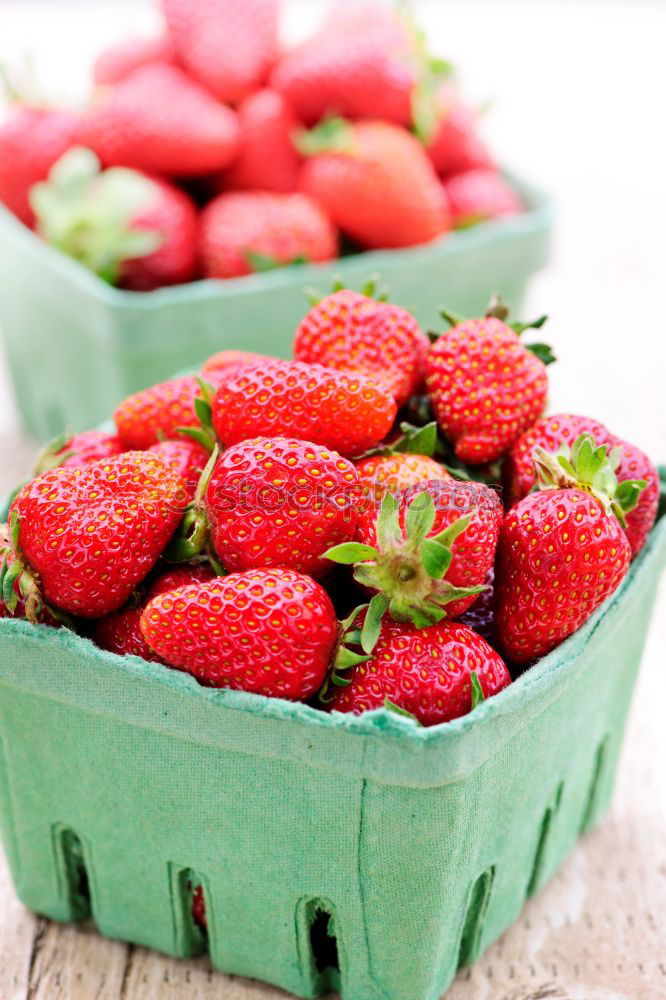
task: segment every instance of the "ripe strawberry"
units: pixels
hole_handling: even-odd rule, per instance
[[[382,121],[361,122],[355,125],[329,121],[301,141],[301,150],[312,155],[301,171],[300,189],[319,201],[337,226],[360,245],[369,248],[395,248],[431,242],[450,228],[450,218],[445,192],[419,142],[402,128]]]
[[[163,459],[168,466],[181,477],[186,486],[187,501],[191,501],[194,497],[198,483],[210,456],[208,450],[197,441],[189,439],[182,440],[164,440],[150,446],[149,451]]]
[[[129,396],[115,409],[114,418],[120,439],[126,448],[146,449],[164,439],[178,438],[178,429],[182,427],[197,427],[199,423],[194,406],[194,401],[201,393],[196,377],[187,375],[179,377],[160,383]]]
[[[51,167],[76,141],[75,137],[79,126],[79,115],[69,110],[39,108],[22,105],[16,105],[9,119],[0,127],[0,201],[24,223],[31,226],[35,220],[29,200],[29,192],[33,185],[46,178]]]
[[[553,455],[567,447],[571,447],[580,434],[589,433],[596,445],[606,444],[615,464],[614,471],[619,482],[627,480],[643,480],[648,484],[640,495],[635,508],[625,514],[625,530],[635,557],[643,546],[656,518],[659,496],[659,478],[657,470],[647,455],[635,446],[615,436],[603,424],[589,417],[567,414],[556,414],[539,420],[514,443],[504,465],[503,473],[505,493],[509,506],[526,495],[536,486],[536,472],[533,457],[534,447],[538,445]],[[618,449],[614,458],[612,449]]]
[[[30,593],[28,616],[33,617],[41,599],[64,611],[84,617],[100,617],[119,609],[151,569],[178,526],[182,515],[183,481],[160,458],[143,453],[130,452],[80,468],[51,470],[31,482],[20,491],[9,510],[17,560],[5,576],[4,583],[8,588],[11,577],[20,575],[24,594]]]
[[[493,170],[476,169],[455,175],[446,182],[445,187],[453,219],[453,223],[456,228],[465,228],[481,222],[520,214],[524,209],[517,194],[499,174]]]
[[[453,175],[473,170],[491,171],[495,169],[494,161],[489,151],[477,132],[477,115],[469,108],[461,103],[450,83],[445,83],[440,89],[437,100],[438,106],[438,119],[434,132],[429,138],[427,144],[427,153],[437,172],[447,178]]]
[[[359,518],[359,528],[364,535],[370,536],[384,497],[388,491],[397,499],[406,490],[414,484],[439,480],[450,481],[452,478],[445,468],[432,458],[426,455],[397,452],[389,455],[378,454],[361,459],[355,463],[363,498],[363,506]]]
[[[98,104],[90,109],[83,119],[78,134],[79,143],[93,150],[106,166],[126,166],[152,173],[178,177],[196,176],[224,169],[234,158],[238,150],[239,128],[235,113],[217,101],[175,66],[156,62],[138,69],[101,96]]]
[[[331,565],[321,557],[328,548],[354,536],[356,521],[355,505],[358,501],[357,476],[353,464],[329,449],[300,440],[276,437],[248,440],[229,448],[217,461],[206,491],[205,506],[210,523],[213,547],[226,569],[234,572],[261,567],[281,567],[319,576]]]
[[[461,623],[444,621],[420,629],[412,624],[385,619],[371,655],[338,681],[330,706],[333,711],[358,714],[389,705],[412,715],[425,727],[450,721],[468,713],[475,707],[476,701],[496,694],[511,683],[511,677],[502,659],[480,635]]]
[[[94,643],[101,648],[119,655],[131,655],[138,656],[148,661],[168,664],[152,650],[144,638],[140,626],[141,616],[149,600],[158,595],[187,585],[206,582],[216,577],[211,567],[203,564],[173,568],[160,574],[153,579],[145,595],[136,594],[124,608],[96,621],[90,636]]]
[[[259,190],[282,193],[296,192],[300,160],[292,139],[297,127],[296,118],[282,95],[272,89],[265,89],[249,95],[237,109],[240,128],[240,149],[236,160],[221,178],[222,188],[229,190]]]
[[[275,60],[278,50],[278,0],[162,0],[162,8],[178,60],[188,72],[222,102],[237,102],[260,87],[265,80]]]
[[[50,171],[48,183],[40,183],[32,189],[31,200],[37,219],[37,230],[45,240],[76,259],[108,282],[139,291],[146,291],[166,285],[188,281],[196,276],[198,216],[194,203],[183,191],[166,182],[130,169],[117,167],[101,172],[99,160],[91,151],[78,148],[70,151]]]
[[[296,331],[293,349],[295,359],[302,362],[322,364],[335,369],[356,371],[375,376],[389,388],[400,408],[416,390],[423,379],[425,357],[429,346],[427,338],[412,315],[402,308],[347,289],[341,289],[325,297],[310,310]]]
[[[596,448],[592,438],[584,433],[576,440],[566,463],[562,464],[538,446],[534,450],[543,488],[519,501],[505,516],[498,548],[496,587],[496,625],[501,646],[509,660],[521,665],[547,653],[578,628],[603,601],[614,592],[626,573],[631,557],[631,548],[618,518],[635,503],[641,483],[626,482],[619,488],[606,457],[606,446]]]
[[[315,693],[323,682],[337,637],[337,623],[333,607],[324,589],[309,577],[291,570],[257,569],[227,576],[207,583],[180,588],[152,599],[142,615],[141,626],[144,636],[152,648],[173,666],[186,670],[207,686],[224,687],[293,700],[306,699]]]
[[[397,499],[389,492],[384,497],[379,515],[375,522],[360,521],[360,541],[339,545],[328,551],[325,556],[338,563],[355,564],[354,579],[376,595],[371,603],[372,617],[380,618],[386,610],[395,620],[412,622],[421,628],[444,617],[455,618],[465,611],[483,589],[488,572],[493,564],[499,531],[503,515],[501,504],[496,492],[480,483],[437,480],[413,484]]]
[[[314,35],[287,53],[273,72],[271,83],[287,100],[300,120],[312,126],[330,112],[354,118],[374,118],[409,126],[412,118],[412,100],[419,73],[417,42],[405,19],[383,4],[363,4],[359,10],[338,7]]]
[[[499,459],[542,412],[546,402],[548,383],[545,365],[535,354],[521,343],[517,334],[498,317],[489,316],[461,321],[441,335],[432,347],[426,360],[426,383],[437,421],[442,432],[454,447],[456,456],[463,462],[478,465]]]
[[[267,192],[252,191],[224,193],[212,200],[202,212],[200,250],[204,272],[208,277],[230,278],[293,263],[325,261],[337,256],[337,235],[330,221],[316,201],[302,194],[279,194]]]
[[[112,44],[100,53],[94,62],[93,73],[94,82],[99,85],[113,85],[124,79],[136,70],[148,64],[173,62],[173,50],[169,36],[150,38],[131,38]]]
[[[380,442],[392,426],[396,413],[396,405],[390,393],[375,378],[292,361],[274,361],[240,369],[217,391],[212,408],[213,423],[220,440],[228,447],[249,438],[283,436],[297,437],[333,449],[345,456],[359,455]]]
[[[125,448],[117,435],[98,430],[90,430],[79,434],[71,435],[63,434],[53,439],[39,454],[35,464],[34,475],[36,476],[55,467],[73,468],[87,465],[94,461],[118,455],[124,452]]]
[[[201,374],[203,378],[214,383],[217,388],[233,373],[245,366],[277,359],[268,356],[240,350],[231,349],[217,352],[208,358],[202,365]]]

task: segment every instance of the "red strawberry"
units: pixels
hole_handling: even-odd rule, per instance
[[[360,10],[337,8],[313,36],[286,54],[273,73],[271,83],[288,101],[301,121],[311,126],[330,112],[354,118],[376,118],[408,126],[412,118],[412,101],[419,70],[416,38],[404,18],[384,5],[364,3]]]
[[[142,617],[141,628],[149,645],[173,666],[186,670],[207,686],[230,688],[293,700],[306,699],[318,690],[324,679],[337,637],[337,624],[333,607],[324,589],[309,577],[291,570],[258,569],[234,574],[203,584],[180,588],[155,598],[149,603]]]
[[[90,430],[79,434],[71,435],[63,434],[52,440],[42,451],[36,460],[34,472],[35,476],[54,467],[74,468],[87,465],[93,461],[118,455],[124,452],[125,448],[117,435],[98,430]]]
[[[181,177],[196,176],[224,169],[234,158],[238,150],[239,128],[234,112],[219,103],[175,66],[157,63],[138,69],[101,96],[99,104],[88,111],[77,134],[79,143],[95,151],[105,166],[126,166],[152,173]]]
[[[332,545],[353,538],[356,526],[357,478],[353,464],[327,448],[296,439],[276,437],[248,440],[229,448],[217,461],[207,488],[205,506],[210,522],[213,548],[227,570],[238,571],[262,567],[278,567],[296,570],[315,576],[321,575],[331,565],[321,557]]]
[[[499,174],[492,170],[477,169],[454,175],[446,182],[445,187],[453,219],[453,223],[456,228],[464,228],[481,222],[520,214],[524,209],[517,194]]]
[[[31,592],[23,595],[18,578],[11,583],[13,593],[10,598],[12,609],[8,607],[2,592],[0,592],[0,618],[8,618],[23,619],[27,617],[27,602]],[[4,575],[17,560],[11,543],[9,526],[3,523],[0,527],[0,564]],[[61,624],[60,620],[54,616],[54,610],[44,606],[42,601],[32,608],[32,619],[37,623],[56,627]]]
[[[378,639],[370,657],[344,676],[341,687],[336,685],[330,707],[335,711],[359,714],[388,705],[412,715],[424,726],[432,726],[449,721],[471,712],[478,700],[493,696],[511,683],[511,677],[502,659],[481,636],[463,624],[444,621],[422,628],[406,623],[384,619]]]
[[[606,456],[605,446],[596,448],[590,435],[581,435],[574,444],[566,467],[537,446],[535,453],[545,488],[529,495],[512,507],[505,517],[498,548],[496,587],[496,625],[501,646],[509,659],[521,665],[547,653],[578,628],[601,603],[614,592],[626,573],[631,557],[631,548],[614,510],[621,515],[624,501],[634,502],[640,485],[627,483],[618,488]]]
[[[20,490],[10,509],[10,524],[15,535],[16,566],[22,569],[21,581],[32,590],[32,607],[39,604],[38,588],[45,601],[59,609],[85,617],[100,617],[119,609],[151,569],[176,530],[183,513],[184,483],[160,458],[143,453],[130,452],[79,468],[50,470]]]
[[[297,262],[313,262],[329,260],[337,256],[337,235],[329,219],[314,200],[302,194],[281,194],[253,191],[221,194],[207,205],[201,215],[201,254],[204,271],[208,277],[230,278]]]
[[[150,647],[144,638],[140,628],[141,616],[149,600],[158,595],[187,585],[206,582],[216,577],[211,568],[204,564],[184,566],[166,571],[153,579],[148,590],[147,595],[129,603],[123,608],[96,622],[91,634],[92,640],[101,648],[120,655],[134,655],[149,661],[167,664]]]
[[[425,455],[397,452],[390,455],[375,455],[361,459],[355,463],[361,489],[363,494],[362,526],[359,518],[359,529],[367,536],[371,536],[381,503],[386,493],[390,492],[397,498],[412,485],[436,480],[451,481],[452,477],[445,468],[432,458]]]
[[[518,335],[499,318],[492,316],[461,321],[441,335],[432,347],[426,361],[426,383],[437,421],[442,432],[453,445],[456,456],[462,461],[475,466],[499,459],[542,412],[546,402],[548,382],[545,364],[520,342]]]
[[[427,152],[437,172],[446,177],[472,170],[494,170],[495,166],[493,159],[486,146],[477,133],[477,116],[472,110],[461,103],[449,83],[442,85],[438,97],[439,110],[438,121],[434,133],[429,139],[427,146]]]
[[[320,202],[338,227],[361,246],[371,248],[392,248],[431,242],[450,228],[450,218],[444,190],[418,141],[401,127],[380,121],[367,121],[352,126],[343,122],[322,124],[319,135],[312,133],[302,141],[301,148],[312,155],[301,171],[300,188]]]
[[[533,455],[534,447],[538,446],[553,455],[572,446],[581,433],[589,433],[596,445],[607,445],[607,450],[617,463],[614,470],[619,483],[628,480],[644,480],[647,484],[634,508],[625,514],[625,530],[635,557],[643,546],[656,518],[659,496],[659,478],[657,470],[647,455],[635,446],[615,436],[603,424],[589,417],[567,414],[556,414],[539,420],[515,442],[508,455],[503,470],[504,489],[509,506],[526,495],[536,486],[536,473]],[[614,458],[612,449],[617,449]]]
[[[169,467],[180,476],[186,485],[186,493],[188,501],[193,499],[195,494],[198,483],[210,456],[208,450],[196,440],[182,440],[164,440],[150,446],[148,450],[162,458]]]
[[[72,111],[57,109],[45,109],[19,105],[14,108],[11,116],[0,128],[0,201],[26,225],[33,225],[34,217],[29,201],[29,192],[34,184],[45,179],[51,167],[75,142],[80,116]]]
[[[292,139],[297,127],[297,121],[283,96],[274,90],[264,89],[248,96],[239,107],[238,114],[240,129],[240,151],[234,163],[221,179],[222,186],[226,189],[255,190],[289,193],[296,191],[300,160]]]
[[[240,369],[217,391],[213,404],[213,424],[220,439],[227,447],[253,437],[292,436],[331,448],[345,456],[359,455],[380,442],[392,426],[396,413],[396,405],[388,391],[372,377],[341,372],[318,365],[308,365],[294,361],[275,361]]]
[[[127,398],[119,405],[114,414],[114,419],[120,438],[126,448],[146,449],[163,439],[178,437],[177,430],[182,427],[197,427],[199,423],[194,407],[194,402],[201,392],[195,376],[180,376],[140,391]]]
[[[162,8],[178,59],[188,72],[222,102],[237,102],[258,88],[265,80],[276,58],[278,49],[278,0],[162,0]]]
[[[231,349],[218,352],[208,358],[201,367],[201,374],[203,378],[213,382],[218,388],[226,378],[239,369],[248,365],[252,365],[266,361],[272,361],[277,359],[268,356],[240,350]]]
[[[113,85],[124,79],[136,70],[148,64],[173,62],[173,49],[168,36],[149,38],[131,38],[112,44],[99,54],[94,64],[93,73],[94,82],[99,85]]]
[[[397,499],[389,492],[385,496],[376,522],[361,521],[359,543],[352,542],[334,547],[326,555],[335,562],[355,564],[354,579],[376,595],[371,604],[373,614],[380,618],[386,610],[397,621],[411,621],[421,628],[444,617],[455,618],[464,612],[483,589],[488,572],[493,564],[499,531],[503,515],[501,504],[496,492],[480,483],[437,480],[414,484]]]
[[[375,376],[390,389],[399,407],[415,392],[422,380],[424,361],[429,346],[427,338],[412,315],[400,306],[390,304],[347,289],[341,289],[325,297],[310,310],[296,331],[293,349],[295,360],[322,364],[335,369],[356,371]]]
[[[101,172],[98,158],[89,150],[75,149],[70,151],[53,167],[47,183],[39,184],[32,189],[31,200],[37,219],[37,230],[45,240],[76,259],[110,283],[136,290],[147,291],[161,286],[188,281],[196,276],[198,219],[195,205],[185,193],[169,183],[126,168],[114,168]]]

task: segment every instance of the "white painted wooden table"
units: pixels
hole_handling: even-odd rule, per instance
[[[500,0],[415,3],[444,53],[458,61],[469,93],[495,99],[486,127],[504,160],[549,187],[559,199],[560,225],[552,268],[533,285],[532,309],[551,312],[549,337],[562,361],[552,371],[552,407],[594,414],[622,435],[639,442],[658,459],[666,461],[666,329],[663,302],[666,267],[666,209],[663,126],[665,6],[655,2],[507,2]],[[614,805],[603,823],[581,843],[552,883],[528,904],[519,922],[471,969],[460,974],[447,1000],[659,1000],[666,997],[666,730],[666,588],[662,587],[630,722]],[[213,973],[206,960],[178,962],[97,937],[92,927],[59,927],[32,916],[16,901],[0,854],[0,1000],[266,1000],[286,995],[265,986]],[[45,80],[65,95],[76,95],[83,84],[91,52],[110,38],[151,24],[152,10],[138,2],[0,0],[0,62],[30,46]],[[0,489],[28,471],[32,446],[18,432],[10,395],[0,381]],[[316,16],[320,0],[290,3],[290,29],[301,32]]]

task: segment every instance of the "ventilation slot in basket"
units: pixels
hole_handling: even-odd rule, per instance
[[[541,884],[546,856],[546,851],[553,820],[560,806],[564,789],[564,784],[560,782],[553,802],[545,811],[540,828],[538,841],[526,894],[529,898],[535,893]]]
[[[180,957],[192,957],[204,953],[208,950],[209,928],[211,917],[211,908],[203,877],[192,869],[178,867],[170,863],[169,868],[176,952]]]
[[[608,743],[608,735],[599,744],[596,751],[592,775],[581,823],[581,833],[585,833],[593,826],[597,816],[597,812],[599,805],[599,793],[601,781],[604,771],[605,760],[607,755]]]
[[[76,921],[85,919],[91,915],[91,901],[90,882],[85,851],[80,837],[71,829],[58,824],[53,829],[53,836],[59,882],[62,896],[68,906],[71,920]]]
[[[480,951],[483,929],[492,891],[496,868],[492,866],[483,872],[476,880],[471,887],[461,936],[458,960],[458,967],[470,964],[477,958]]]
[[[310,959],[306,962],[310,969],[311,986],[317,994],[340,989],[340,964],[337,932],[333,906],[328,901],[319,899],[301,901],[300,907],[304,925],[303,929],[307,935],[307,947]]]

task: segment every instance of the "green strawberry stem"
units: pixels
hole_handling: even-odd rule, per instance
[[[485,590],[486,586],[456,587],[444,578],[452,560],[452,543],[469,525],[469,516],[461,517],[436,536],[428,537],[434,523],[436,514],[432,497],[425,491],[413,497],[405,514],[405,529],[401,528],[398,502],[389,491],[383,499],[376,525],[377,548],[355,542],[344,543],[328,550],[324,555],[332,561],[354,566],[354,580],[377,593],[370,603],[362,635],[362,647],[367,654],[371,652],[378,637],[382,617],[387,611],[395,621],[411,622],[418,627],[425,627],[439,621],[445,616],[447,604],[460,598],[477,594]]]
[[[375,272],[369,276],[360,288],[360,293],[378,302],[388,302],[390,288],[386,285],[381,284],[381,275]],[[311,286],[305,287],[303,291],[307,300],[312,307],[316,306],[329,294],[348,289],[348,287],[340,276],[336,276],[333,281],[329,292],[323,293],[318,289]]]
[[[326,704],[333,699],[332,687],[347,686],[351,681],[346,672],[369,659],[369,655],[354,652],[349,646],[361,644],[362,634],[356,627],[357,620],[363,611],[367,610],[370,605],[364,604],[355,608],[348,617],[338,624],[338,639],[327,676],[317,696],[318,700],[321,704]]]
[[[217,566],[222,571],[217,574],[223,576],[223,569],[212,552],[208,519],[204,504],[205,493],[220,452],[219,446],[215,444],[208,461],[199,479],[194,499],[186,509],[177,532],[165,550],[164,555],[169,562],[187,562],[207,550],[210,559],[217,573]]]
[[[552,489],[575,488],[586,491],[595,497],[609,514],[613,514],[624,528],[626,524],[626,515],[636,507],[642,492],[648,485],[646,480],[630,480],[618,481],[616,474],[621,458],[621,449],[615,449],[608,455],[606,445],[597,446],[590,433],[582,433],[570,448],[564,443],[556,453],[548,453],[540,444],[534,447],[532,454],[537,480],[537,489]]]
[[[471,693],[471,706],[472,710],[485,700],[485,696],[476,671],[470,671]]]

